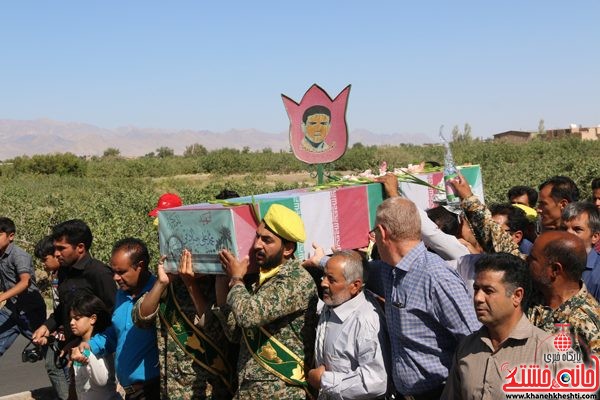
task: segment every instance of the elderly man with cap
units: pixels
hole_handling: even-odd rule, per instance
[[[304,371],[311,368],[313,359],[316,318],[317,291],[315,281],[294,257],[297,243],[306,240],[303,222],[296,213],[281,205],[275,204],[270,207],[257,229],[251,254],[240,260],[227,250],[222,250],[218,255],[229,280],[229,290],[225,300],[224,291],[218,290],[216,314],[230,339],[241,342],[238,364],[238,390],[235,397],[241,399],[304,399],[308,393],[308,386],[304,376]],[[259,279],[255,282],[244,282],[251,261],[260,268]]]

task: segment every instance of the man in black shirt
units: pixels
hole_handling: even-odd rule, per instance
[[[60,223],[54,227],[51,235],[54,243],[55,254],[60,264],[58,279],[58,286],[59,304],[55,311],[33,335],[33,342],[40,345],[46,345],[48,336],[62,325],[69,327],[69,314],[74,298],[81,293],[92,294],[100,298],[111,312],[115,302],[116,288],[111,268],[100,261],[93,258],[89,253],[93,238],[92,232],[86,223],[81,220],[75,219]],[[63,347],[65,343],[69,342],[73,335],[70,329],[65,329],[66,341],[59,344],[59,348]],[[49,350],[46,357],[46,364],[54,362],[54,354]]]

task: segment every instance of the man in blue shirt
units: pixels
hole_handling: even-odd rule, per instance
[[[85,348],[89,348],[94,355],[101,357],[106,354],[115,352],[115,362],[116,376],[126,392],[126,399],[151,400],[160,400],[159,358],[158,354],[156,328],[142,329],[135,326],[132,319],[132,308],[139,297],[151,289],[156,279],[148,269],[150,257],[145,243],[139,239],[131,238],[119,240],[113,247],[110,264],[114,274],[114,279],[119,287],[116,297],[111,326],[103,332],[93,336],[88,344],[84,344],[73,350],[72,359],[83,362],[88,360],[80,353]]]
[[[464,281],[436,254],[428,252],[421,240],[420,219],[415,204],[409,200],[399,197],[393,197],[384,201],[377,209],[374,234],[381,261],[371,263],[367,287],[385,299],[385,314],[392,350],[392,373],[394,384],[400,396],[417,399],[428,399],[439,398],[445,384],[455,351],[460,340],[475,331],[481,326],[476,317]]]

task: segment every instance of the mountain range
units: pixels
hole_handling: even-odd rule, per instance
[[[252,129],[234,129],[223,132],[214,132],[206,130],[182,129],[184,130],[143,128],[131,126],[108,129],[84,123],[58,121],[49,119],[21,120],[0,119],[0,160],[6,160],[18,156],[70,152],[80,156],[102,155],[107,148],[118,148],[122,156],[131,157],[143,156],[161,147],[168,147],[174,150],[175,154],[183,154],[186,147],[196,143],[201,144],[209,150],[226,147],[240,149],[247,147],[251,150],[261,150],[268,147],[274,151],[289,150],[289,132],[270,133]],[[403,143],[420,144],[435,141],[432,137],[424,134],[377,134],[364,129],[357,129],[349,132],[349,147],[358,142],[367,145],[395,145]]]

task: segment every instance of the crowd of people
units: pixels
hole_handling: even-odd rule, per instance
[[[297,244],[306,240],[304,223],[299,215],[282,205],[272,204],[257,227],[251,254],[240,259],[226,248],[218,253],[223,275],[198,275],[193,270],[193,254],[183,249],[177,274],[166,273],[162,256],[153,274],[147,245],[137,238],[125,238],[115,243],[108,264],[91,257],[92,231],[84,221],[76,219],[60,223],[36,245],[34,253],[49,274],[52,285],[53,312],[46,319],[46,305],[36,283],[32,257],[13,243],[17,227],[8,217],[0,217],[0,302],[7,301],[0,311],[0,358],[20,333],[38,347],[57,398],[64,399],[308,399],[501,399],[511,390],[528,391],[523,366],[534,365],[556,373],[569,353],[568,361],[597,366],[600,345],[600,178],[592,182],[593,200],[581,201],[577,185],[567,176],[555,176],[540,184],[538,190],[520,185],[507,192],[507,203],[488,206],[473,194],[466,180],[460,175],[451,181],[460,202],[423,210],[399,193],[397,177],[390,174],[378,178],[388,197],[378,206],[372,231],[367,233],[373,245],[363,249],[333,249],[330,255],[315,242],[310,259],[296,259]],[[149,215],[155,217],[158,210],[183,205],[178,196],[167,193]],[[238,195],[225,193],[221,198]]]

